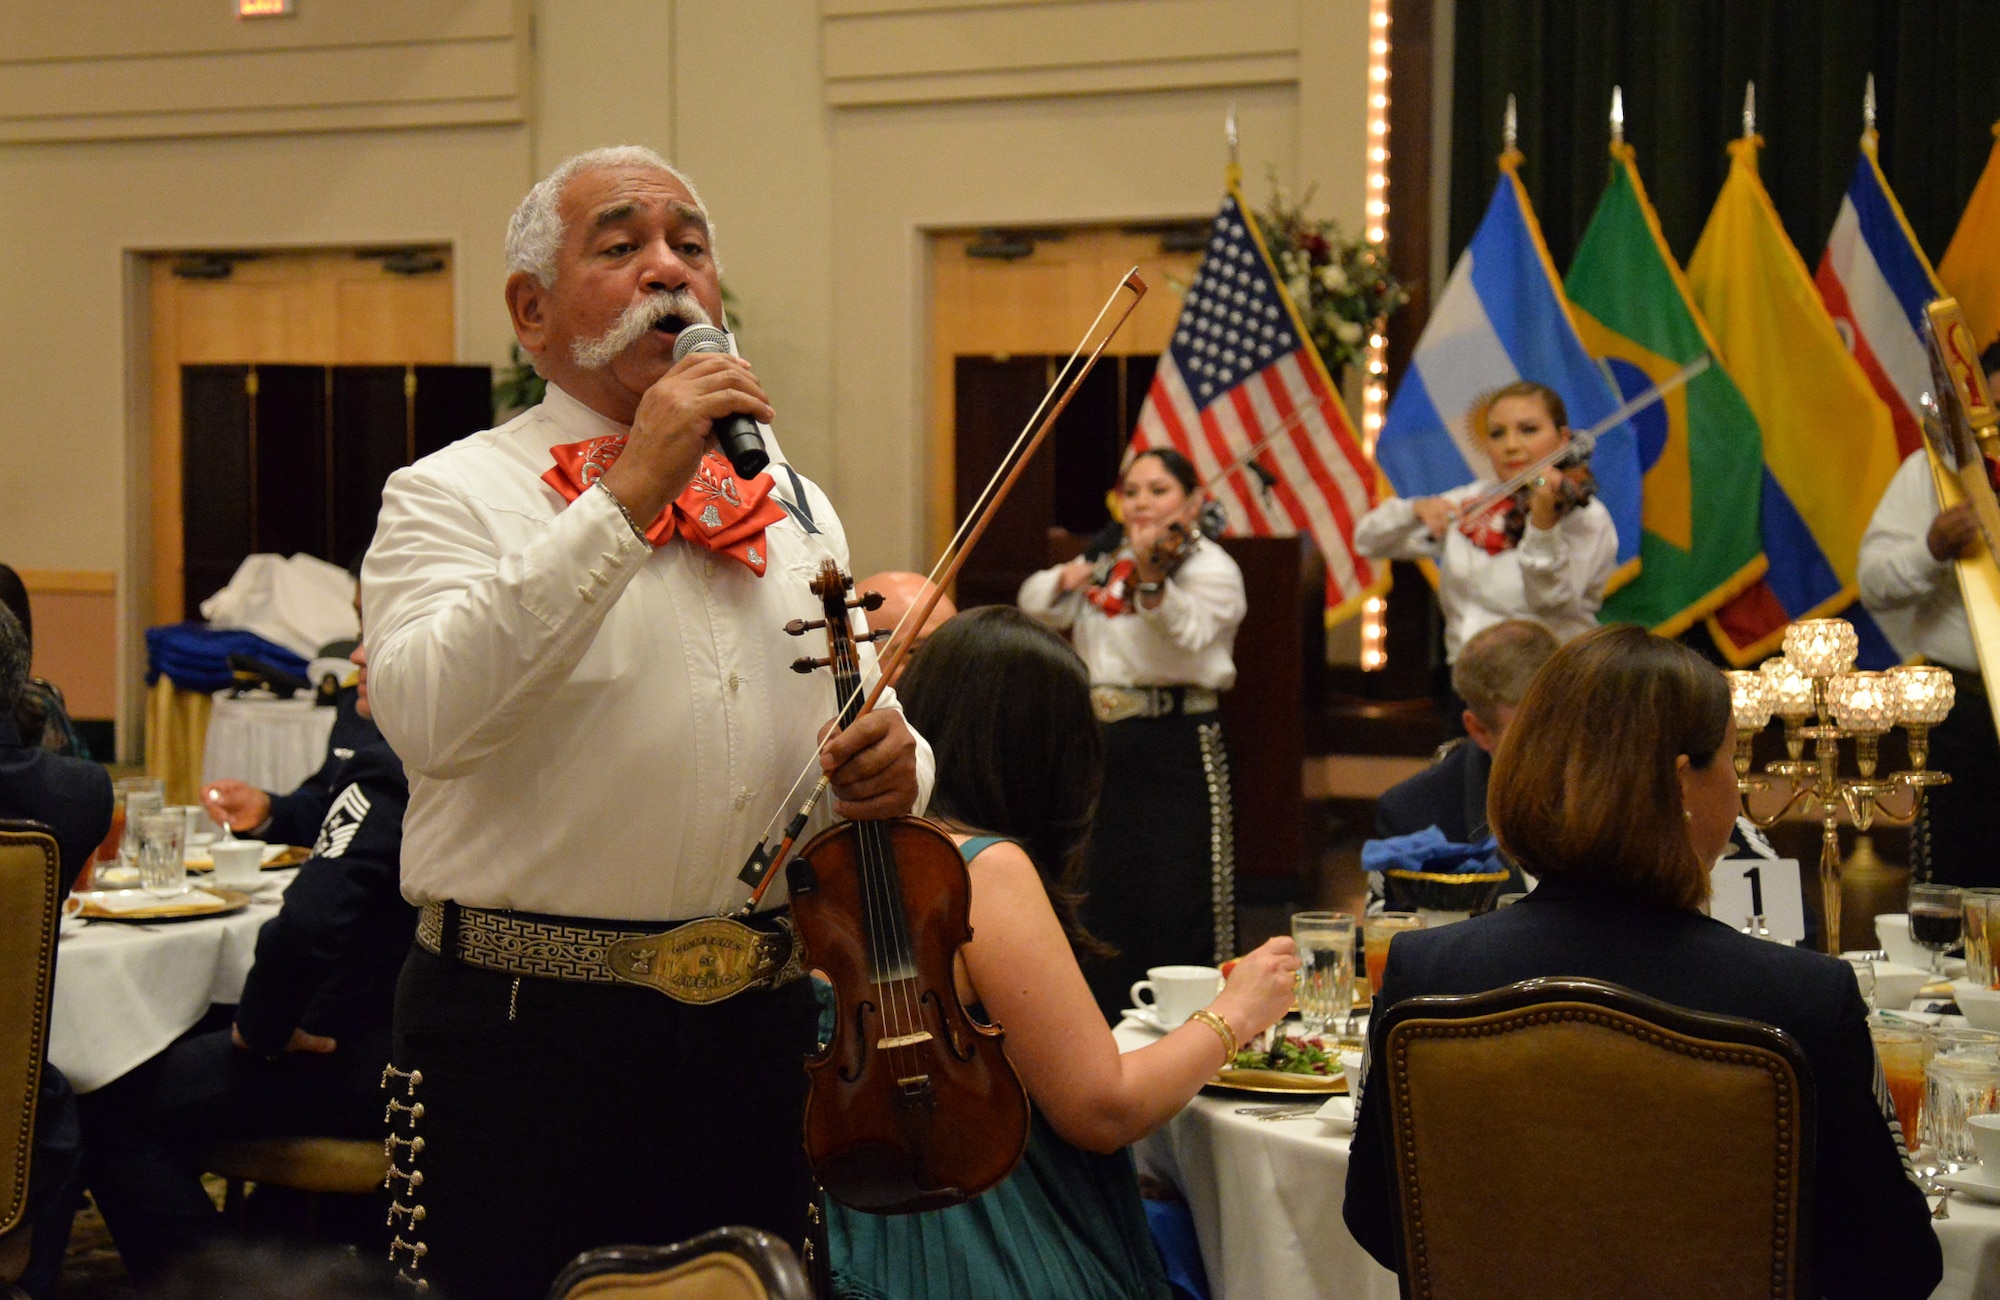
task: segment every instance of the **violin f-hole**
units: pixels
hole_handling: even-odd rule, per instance
[[[940,1031],[937,1037],[943,1041],[953,1057],[962,1063],[972,1061],[975,1048],[973,1043],[962,1040],[956,1032],[942,1001],[935,990],[926,990],[921,1001],[936,1019]]]
[[[851,1084],[859,1080],[866,1068],[870,1044],[868,1022],[870,1017],[880,1014],[876,1004],[871,1001],[861,1001],[855,1005],[855,1013],[852,1019],[852,1046],[850,1060],[837,1068],[842,1081]]]

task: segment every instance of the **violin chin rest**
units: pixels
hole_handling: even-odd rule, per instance
[[[910,1213],[944,1208],[964,1203],[977,1193],[954,1187],[927,1187],[908,1151],[889,1143],[867,1142],[849,1146],[813,1165],[815,1176],[830,1196],[852,1209],[879,1214]]]

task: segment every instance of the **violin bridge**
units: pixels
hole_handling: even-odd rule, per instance
[[[896,1082],[906,1095],[918,1094],[926,1090],[930,1083],[930,1077],[927,1073],[899,1078]]]
[[[918,1031],[914,1033],[882,1038],[878,1040],[876,1046],[878,1050],[884,1050],[918,1045],[932,1041],[933,1035],[927,1031]]]

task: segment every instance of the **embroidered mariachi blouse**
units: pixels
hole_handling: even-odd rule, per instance
[[[447,899],[474,906],[621,920],[677,921],[740,905],[747,893],[734,876],[816,747],[817,728],[834,713],[829,674],[796,675],[789,664],[814,647],[782,632],[785,621],[823,614],[807,584],[829,554],[847,568],[845,531],[823,492],[804,484],[816,537],[789,515],[768,527],[769,567],[761,578],[734,559],[676,541],[655,549],[639,538],[607,491],[587,491],[571,504],[540,478],[554,464],[549,447],[626,431],[551,385],[545,402],[504,425],[460,441],[391,476],[362,578],[374,716],[412,775],[404,832],[403,893],[414,902]],[[934,767],[929,747],[918,738],[919,809],[928,797]],[[873,647],[861,647],[864,670],[873,673]]]
[[[1430,559],[1439,565],[1438,598],[1446,620],[1446,658],[1454,662],[1464,642],[1494,623],[1517,618],[1540,622],[1564,642],[1594,627],[1607,583],[1616,566],[1617,540],[1613,520],[1600,501],[1566,513],[1554,529],[1542,530],[1529,523],[1519,545],[1493,554],[1467,537],[1454,523],[1441,538],[1431,538],[1408,499],[1389,498],[1367,512],[1355,530],[1355,549],[1372,558]],[[1439,495],[1453,504],[1469,501],[1497,486],[1483,479]]]
[[[1086,600],[1084,587],[1060,593],[1060,565],[1032,575],[1020,587],[1016,602],[1024,611],[1058,630],[1069,630],[1095,684],[1134,686],[1195,685],[1223,691],[1234,685],[1233,641],[1247,609],[1241,570],[1220,546],[1204,540],[1196,545],[1173,576],[1165,582],[1159,606],[1149,610],[1141,603],[1114,618]]]

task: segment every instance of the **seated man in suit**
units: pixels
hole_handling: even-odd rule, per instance
[[[31,819],[52,828],[60,854],[59,895],[66,895],[83,866],[109,830],[113,803],[111,782],[104,768],[86,760],[60,756],[24,742],[15,725],[15,709],[29,683],[30,651],[26,630],[12,614],[0,606],[0,819]],[[45,1062],[37,1108],[27,1206],[21,1226],[0,1239],[0,1264],[12,1254],[17,1269],[24,1241],[32,1234],[33,1255],[19,1281],[31,1297],[51,1293],[67,1235],[70,1198],[64,1188],[74,1179],[78,1158],[77,1119],[71,1089],[60,1072]]]
[[[1541,625],[1527,620],[1508,620],[1487,628],[1466,642],[1452,668],[1452,688],[1467,703],[1462,718],[1470,743],[1463,739],[1448,743],[1431,767],[1389,789],[1378,799],[1375,837],[1383,839],[1412,834],[1435,825],[1454,843],[1473,843],[1487,837],[1486,800],[1492,755],[1535,674],[1560,648],[1555,635]]]
[[[399,893],[399,860],[408,787],[402,763],[378,734],[333,766],[327,803],[309,858],[262,932],[232,1027],[189,1035],[125,1076],[81,1099],[85,1155],[84,1176],[133,1276],[144,1283],[179,1254],[207,1243],[220,1231],[220,1217],[201,1184],[200,1152],[216,1140],[291,1135],[379,1138],[382,1132],[379,1076],[388,1056],[395,982],[414,935],[416,912]],[[361,670],[355,711],[369,719],[365,643],[351,655]]]

